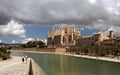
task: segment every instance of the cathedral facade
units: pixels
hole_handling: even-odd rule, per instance
[[[54,30],[54,29],[50,32],[48,33],[47,38],[47,44],[49,47],[52,46],[50,47],[55,46],[53,47],[60,46],[68,46],[75,45],[76,41],[75,42],[76,38],[80,36],[80,33],[79,29],[72,27],[65,27],[67,28],[62,28]]]

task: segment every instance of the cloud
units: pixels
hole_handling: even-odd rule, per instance
[[[3,40],[0,40],[0,44],[2,41]]]
[[[0,0],[0,25],[2,25],[4,24],[5,26],[0,26],[0,29],[2,29],[5,31],[0,30],[0,35],[12,35],[25,37],[24,32],[25,34],[24,26],[23,28],[21,24],[20,27],[21,25],[20,34],[19,31],[13,32],[12,32],[5,27],[7,23],[13,18],[23,23],[28,24],[45,24],[49,25],[54,24],[73,24],[82,25],[90,29],[95,29],[103,31],[107,31],[108,30],[112,27],[115,32],[115,33],[120,34],[119,31],[116,31],[115,28],[119,28],[120,26],[120,0]],[[11,30],[15,30],[13,29],[11,28]],[[18,34],[16,34],[17,32]],[[11,26],[12,28],[12,25]],[[11,33],[8,33],[9,32]]]
[[[12,20],[6,25],[0,25],[0,36],[12,36],[25,37],[25,30],[23,24],[20,24],[14,20]]]
[[[15,40],[12,40],[11,43],[19,43]]]
[[[13,18],[25,23],[30,24],[50,24],[67,23],[87,25],[91,25],[99,19],[100,19],[104,20],[107,24],[111,23],[116,25],[116,21],[119,22],[120,22],[119,14],[120,2],[119,0],[115,0],[118,2],[116,2],[117,7],[114,7],[114,0],[18,0],[1,0],[0,3],[0,24],[7,24],[5,23],[9,22],[10,18]],[[115,12],[111,11],[109,11],[109,8],[116,10]],[[118,22],[117,25],[119,24]]]
[[[22,43],[26,43],[35,39],[31,38],[26,38],[24,39],[23,39]]]
[[[100,24],[91,26],[86,26],[84,27],[92,30],[99,30],[100,33],[103,33],[108,34],[110,30],[111,31],[114,31],[114,33],[116,36],[120,36],[120,26],[109,25],[103,24]],[[93,32],[93,34],[94,34],[94,33]]]
[[[90,0],[88,1],[92,4],[95,4],[96,2],[96,0]]]
[[[108,34],[110,30],[111,31],[114,31],[114,35],[116,36],[120,35],[120,27],[118,26],[110,26],[112,27],[108,27],[108,29],[107,29],[101,32],[104,32],[102,33]]]
[[[99,30],[99,31],[104,33],[107,34],[110,32],[108,31],[114,31],[114,33],[116,36],[120,36],[120,25],[116,25],[108,24],[104,21],[100,19],[96,22],[95,21],[93,25],[84,26],[87,28],[93,30]],[[117,24],[117,23],[116,22],[116,24]]]

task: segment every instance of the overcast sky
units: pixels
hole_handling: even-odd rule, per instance
[[[33,38],[38,37],[42,39],[46,39],[46,36],[47,32],[51,30],[51,26],[48,25],[61,24],[68,24],[68,25],[72,24],[76,24],[84,33],[85,34],[91,34],[99,32],[108,33],[108,31],[112,30],[114,31],[116,35],[120,35],[120,0],[0,0],[0,42],[14,42],[12,43],[19,42],[26,42],[24,41],[35,39]],[[88,31],[86,30],[88,30],[93,33],[88,33]],[[29,34],[31,33],[29,32],[34,33],[30,36]],[[37,32],[41,32],[42,30],[42,34]]]

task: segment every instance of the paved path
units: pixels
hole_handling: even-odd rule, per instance
[[[63,54],[65,55],[78,57],[86,58],[99,60],[108,61],[112,62],[116,62],[120,63],[120,59],[107,57],[98,57],[85,55],[81,55],[69,54]]]
[[[38,65],[35,61],[31,59],[32,63],[32,68],[33,66],[32,70],[33,68],[33,75],[47,75],[42,68],[38,66]]]
[[[27,64],[25,61],[24,64],[21,60],[23,59],[20,57],[14,57],[8,60],[2,61],[0,61],[0,75],[28,75],[29,73],[29,63],[30,63],[28,58]]]

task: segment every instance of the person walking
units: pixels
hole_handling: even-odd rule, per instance
[[[25,60],[27,64],[28,56],[25,56]]]
[[[25,56],[26,62],[28,60],[28,56]]]
[[[22,57],[22,61],[24,64],[24,57]]]

